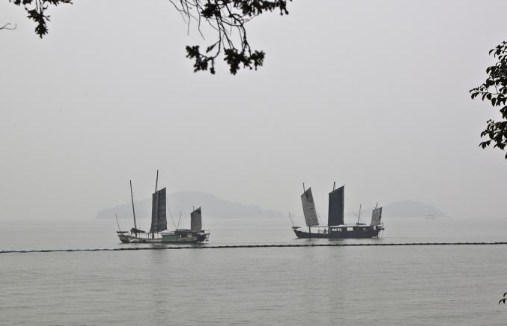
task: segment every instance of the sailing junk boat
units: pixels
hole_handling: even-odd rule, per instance
[[[208,240],[210,232],[208,231],[202,230],[202,217],[201,206],[191,213],[191,229],[177,229],[173,231],[168,231],[166,230],[160,233],[163,243],[180,243],[184,242],[189,243],[198,243],[203,242]]]
[[[363,223],[349,224],[344,224],[344,185],[336,190],[333,186],[333,191],[329,193],[328,226],[319,226],[319,222],[316,211],[311,188],[305,191],[303,183],[303,188],[304,192],[301,196],[303,211],[308,228],[308,232],[302,231],[300,226],[293,226],[293,229],[298,238],[378,238],[380,231],[384,230],[383,224],[381,223],[382,207],[377,207],[373,210],[370,226]],[[312,232],[311,227],[317,227],[317,232]]]
[[[132,206],[134,219],[134,227],[129,231],[116,231],[121,242],[126,243],[176,243],[180,244],[191,243],[198,243],[207,241],[211,232],[202,230],[202,218],[201,207],[195,210],[191,214],[191,229],[178,229],[171,231],[167,231],[166,206],[166,187],[157,191],[158,179],[158,169],[155,191],[152,196],[152,216],[151,225],[149,233],[137,228],[134,204],[132,188],[132,184],[130,181]]]

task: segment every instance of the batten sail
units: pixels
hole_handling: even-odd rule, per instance
[[[376,226],[381,225],[382,209],[382,207],[378,207],[380,208],[375,208],[372,212],[371,226]]]
[[[157,233],[162,231],[167,230],[166,207],[166,188],[164,188],[152,194],[152,221],[150,231],[150,233]]]
[[[200,207],[196,209],[191,213],[191,230],[194,231],[201,231],[202,229],[202,218],[201,207]]]
[[[302,203],[306,224],[308,227],[317,226],[319,225],[318,218],[316,212],[315,205],[312,193],[311,188],[310,188],[304,192],[301,196]]]
[[[328,226],[340,225],[344,224],[344,186],[343,186],[329,193],[329,200],[328,221]]]

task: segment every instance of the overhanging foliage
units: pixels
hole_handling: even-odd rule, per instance
[[[490,50],[489,54],[494,56],[498,60],[496,64],[487,68],[486,72],[488,76],[485,82],[481,85],[469,91],[472,99],[479,97],[484,101],[489,101],[493,107],[498,107],[501,114],[501,121],[488,120],[486,129],[481,133],[481,137],[486,137],[490,139],[480,143],[481,148],[485,148],[491,146],[504,150],[507,145],[507,61],[507,42],[504,41],[494,49]],[[507,160],[507,153],[505,157]]]
[[[288,15],[287,2],[293,0],[169,0],[182,15],[188,24],[195,20],[200,33],[203,22],[207,24],[215,31],[216,39],[209,44],[203,52],[199,45],[186,46],[187,58],[194,61],[194,72],[203,71],[208,71],[214,75],[216,71],[215,66],[216,59],[223,55],[224,61],[228,64],[230,72],[234,75],[242,68],[256,69],[264,64],[265,54],[262,50],[252,50],[247,35],[246,24],[252,19],[266,12],[278,11],[280,15]],[[48,24],[50,17],[47,13],[48,7],[63,4],[71,4],[72,0],[8,0],[16,5],[24,7],[28,14],[28,18],[36,23],[35,32],[41,38],[48,33]]]

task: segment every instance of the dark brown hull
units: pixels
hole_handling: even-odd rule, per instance
[[[293,230],[298,238],[322,238],[339,239],[352,238],[356,239],[363,238],[378,238],[379,234],[382,229],[375,227],[364,227],[353,230],[345,230],[335,231],[331,228],[324,233],[320,233],[306,232],[296,229]]]
[[[207,241],[209,237],[209,231],[195,233],[194,237],[182,237],[177,234],[173,237],[158,237],[154,239],[148,236],[140,237],[142,236],[137,237],[131,234],[119,233],[118,236],[122,243],[129,243],[133,244],[138,243],[156,243],[179,244],[193,244],[202,243]],[[176,233],[181,232],[182,231],[176,231]]]

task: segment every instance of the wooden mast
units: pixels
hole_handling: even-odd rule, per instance
[[[304,194],[306,193],[305,185],[303,182],[303,186]],[[308,226],[309,230],[310,238],[311,236],[311,226]]]
[[[121,230],[118,220],[117,214],[115,212],[116,222],[117,222],[118,230],[121,231]]]
[[[158,178],[159,170],[157,169],[156,181],[155,190],[155,194],[157,192],[158,182]]]
[[[333,186],[333,191],[332,189],[333,193],[335,191],[336,181],[334,181]],[[328,226],[328,233],[331,233],[331,229],[329,225]],[[328,225],[329,223],[329,214],[328,216]],[[330,199],[331,201],[331,198]]]
[[[290,210],[289,213],[289,217],[293,228],[295,226],[292,218],[291,215]]]
[[[134,223],[134,227],[136,231],[135,230],[135,235],[137,238],[137,230],[136,219],[134,203],[133,196],[133,194],[132,183],[130,179],[131,200],[133,212]]]
[[[156,197],[157,213],[157,225],[158,223],[158,194],[157,196],[158,180],[159,171],[157,168],[156,181],[155,187],[155,191],[154,196],[155,194],[154,200]],[[153,227],[152,234],[152,239],[154,239],[154,229]]]
[[[179,220],[178,221],[177,230],[179,230],[179,226],[181,219],[182,215],[182,211],[180,211]]]

